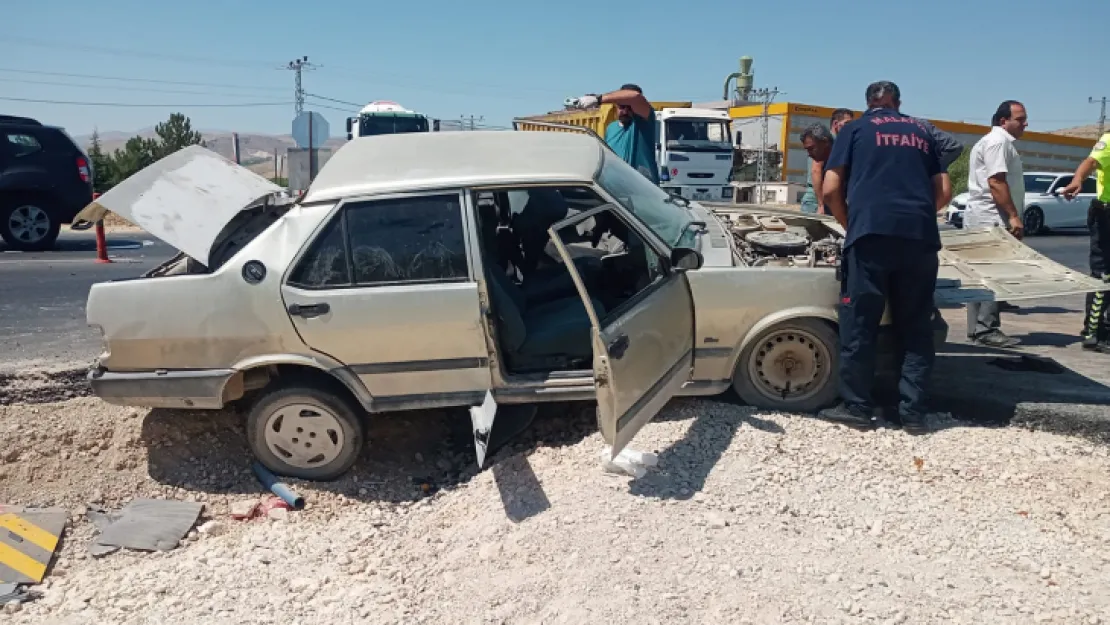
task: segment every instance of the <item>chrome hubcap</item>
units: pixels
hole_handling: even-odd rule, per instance
[[[820,391],[831,378],[829,349],[809,332],[792,329],[776,332],[764,338],[752,352],[749,364],[757,390],[768,398],[794,401],[803,400]]]
[[[16,208],[10,215],[8,219],[8,230],[16,240],[25,243],[35,243],[45,238],[50,228],[50,218],[44,210],[34,205],[25,205]]]
[[[291,404],[277,408],[267,419],[265,430],[265,441],[270,451],[285,462],[295,467],[309,469],[325,465],[337,459],[344,445],[344,434],[339,420],[332,412],[318,405],[304,404]]]

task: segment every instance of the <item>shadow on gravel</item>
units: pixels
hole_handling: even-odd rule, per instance
[[[661,499],[687,500],[693,497],[694,493],[703,489],[707,478],[731,443],[737,431],[745,424],[762,432],[777,435],[785,435],[785,430],[776,423],[759,418],[753,414],[756,409],[739,410],[731,409],[739,403],[739,399],[730,392],[721,398],[702,398],[698,401],[706,406],[718,403],[730,406],[729,410],[716,411],[703,415],[673,409],[665,420],[690,419],[690,426],[683,437],[659,453],[659,464],[657,469],[649,472],[642,478],[633,481],[630,485],[630,494]]]
[[[459,409],[419,411],[372,415],[367,428],[367,445],[355,466],[347,474],[332,482],[287,481],[311,501],[312,492],[332,492],[358,501],[398,503],[415,501],[441,490],[452,490],[478,474],[468,412]],[[145,416],[141,437],[148,450],[148,472],[152,478],[163,485],[230,497],[255,496],[262,491],[250,468],[253,458],[246,440],[245,415],[236,411],[188,411],[153,409]],[[530,427],[487,456],[486,470],[492,470],[508,517],[518,523],[551,507],[528,461],[529,452],[539,447],[557,447],[576,444],[597,430],[592,404],[553,404],[541,406]]]

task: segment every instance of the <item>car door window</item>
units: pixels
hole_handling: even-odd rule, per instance
[[[1097,194],[1097,183],[1096,178],[1092,177],[1088,177],[1083,183],[1081,189],[1081,193],[1086,194]]]
[[[352,280],[348,256],[342,215],[338,215],[320,233],[291,273],[287,283],[307,289],[319,289],[340,287],[352,284]]]
[[[12,156],[17,158],[33,154],[42,150],[42,146],[38,139],[28,134],[16,133],[7,133],[8,150]]]
[[[465,281],[469,279],[460,198],[456,194],[403,198],[350,204],[345,209],[355,285],[422,282],[445,282]]]

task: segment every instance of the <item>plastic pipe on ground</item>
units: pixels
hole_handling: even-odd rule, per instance
[[[302,510],[305,504],[304,498],[295,492],[287,485],[279,481],[279,478],[258,462],[256,460],[253,465],[253,470],[260,481],[267,489],[287,503],[295,510]]]

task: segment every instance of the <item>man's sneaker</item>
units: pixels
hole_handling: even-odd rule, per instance
[[[818,417],[830,421],[858,430],[868,430],[873,429],[875,425],[871,415],[867,412],[855,407],[851,407],[845,404],[841,404],[832,408],[824,409],[818,412]]]
[[[899,414],[903,431],[911,435],[920,435],[929,433],[929,429],[927,423],[925,415],[921,414],[913,415]]]
[[[1110,341],[1104,340],[1098,342],[1094,348],[1093,348],[1095,352],[1106,354],[1110,354]]]
[[[1105,341],[1099,341],[1096,335],[1090,335],[1084,334],[1081,335],[1082,343],[1082,348],[1086,350],[1099,351],[1099,345]]]
[[[973,338],[974,342],[988,347],[997,348],[1011,348],[1018,345],[1020,341],[997,330],[995,330],[979,335]]]

